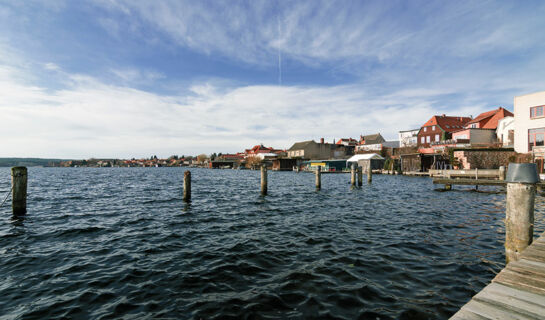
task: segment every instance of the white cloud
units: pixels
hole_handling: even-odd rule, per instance
[[[378,132],[390,138],[395,138],[398,130],[416,128],[434,113],[440,113],[432,107],[437,99],[450,91],[429,89],[423,90],[403,90],[383,95],[375,94],[356,85],[327,87],[313,86],[247,86],[227,88],[205,83],[188,88],[192,93],[187,96],[164,96],[124,86],[108,85],[94,78],[82,75],[67,75],[70,85],[64,89],[53,91],[28,84],[25,80],[14,80],[18,69],[3,67],[0,71],[0,114],[0,134],[3,140],[0,156],[27,156],[80,158],[97,157],[124,157],[179,154],[192,154],[218,152],[236,152],[258,143],[263,143],[280,148],[288,148],[294,141],[325,138],[329,141],[335,138]],[[449,108],[449,113],[467,115],[468,109]]]

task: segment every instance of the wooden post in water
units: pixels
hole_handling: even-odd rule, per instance
[[[370,160],[368,165],[367,172],[367,181],[368,183],[372,183],[372,169],[371,160]]]
[[[13,215],[22,215],[26,213],[27,187],[27,167],[11,167],[12,185],[12,209]]]
[[[267,169],[265,164],[264,163],[261,167],[261,195],[267,195]]]
[[[506,263],[513,261],[517,261],[520,254],[524,249],[532,243],[533,237],[534,213],[534,204],[536,189],[535,184],[513,183],[507,183],[506,208],[506,217],[505,221],[506,227],[506,238],[505,242],[506,258]]]
[[[183,185],[184,183],[183,194],[183,201],[188,202],[190,201],[191,197],[191,172],[188,170],[187,169],[184,173],[184,178]]]
[[[316,189],[319,190],[321,189],[321,166],[317,166],[315,173],[315,181]]]
[[[363,171],[362,173],[363,169],[361,166],[358,166],[357,170],[357,174],[358,186],[360,186],[360,188],[363,184]]]
[[[353,188],[356,184],[356,163],[353,162],[351,166],[351,185]]]

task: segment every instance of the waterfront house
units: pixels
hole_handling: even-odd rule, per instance
[[[356,146],[358,143],[359,142],[355,139],[351,138],[340,138],[336,143],[337,145],[352,146]]]
[[[285,151],[283,150],[275,149],[271,147],[266,147],[262,144],[253,147],[249,149],[245,149],[244,153],[246,157],[259,155],[260,154],[271,154],[271,153],[275,154],[279,154]]]
[[[519,153],[530,153],[536,161],[540,173],[544,173],[545,143],[545,91],[514,97],[514,143],[515,151]]]
[[[386,141],[381,135],[380,133],[375,133],[377,134],[365,135],[366,136],[360,135],[360,138],[359,145],[374,145],[382,143]]]
[[[352,163],[357,163],[357,165],[362,167],[363,172],[367,172],[370,165],[372,170],[378,169],[382,169],[384,165],[385,158],[376,153],[368,153],[366,154],[357,154],[351,157],[346,161],[347,167],[351,167]]]
[[[433,142],[439,142],[451,139],[452,133],[461,129],[472,119],[468,117],[448,116],[444,115],[436,115],[429,119],[420,129],[418,133],[417,146],[421,149],[423,153],[433,153],[433,150],[424,150],[429,148]]]
[[[504,147],[514,147],[514,131],[515,125],[514,120],[514,116],[508,116],[498,121],[498,125],[496,130],[496,134],[499,144]]]
[[[513,116],[513,113],[501,107],[500,108],[482,113],[467,123],[463,129],[456,131],[452,133],[452,139],[458,141],[463,141],[463,143],[467,143],[471,146],[476,147],[489,146],[497,144],[498,142],[496,131],[500,120],[506,117]]]
[[[356,152],[358,153],[377,152],[379,153],[386,148],[390,148],[391,149],[400,147],[400,142],[398,141],[382,141],[384,142],[373,144],[365,144],[356,146]]]
[[[344,158],[350,155],[351,151],[350,146],[340,145],[335,144],[325,143],[323,138],[321,138],[319,144],[313,140],[298,142],[293,145],[287,151],[288,157],[292,158],[305,159],[310,160],[321,159]]]
[[[399,131],[398,136],[399,136],[399,140],[400,148],[410,147],[414,147],[418,145],[417,144],[418,133],[420,129],[413,129],[411,130]]]

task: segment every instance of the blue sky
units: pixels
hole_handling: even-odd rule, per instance
[[[77,158],[100,157],[141,157],[239,151],[259,143],[278,148],[289,148],[294,141],[324,138],[328,140],[381,132],[387,139],[396,139],[398,131],[417,128],[435,114],[469,116],[501,106],[512,110],[513,96],[545,90],[545,1],[535,1],[163,1],[107,0],[85,1],[0,1],[0,156],[23,156]]]

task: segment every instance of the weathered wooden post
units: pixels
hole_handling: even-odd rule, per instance
[[[367,181],[368,183],[372,183],[372,167],[371,162],[370,160],[367,168]]]
[[[264,163],[261,167],[261,194],[263,195],[267,195],[267,169],[265,164]]]
[[[356,184],[356,164],[354,161],[351,166],[351,185],[353,188]]]
[[[12,209],[13,215],[22,215],[26,213],[27,187],[27,167],[11,167],[12,185]]]
[[[183,194],[183,201],[188,202],[190,201],[191,197],[191,172],[188,170],[187,169],[184,173],[184,178],[183,185],[184,183]]]
[[[319,190],[321,189],[321,166],[317,166],[315,173],[315,181],[316,189]]]
[[[506,171],[505,166],[500,166],[499,169],[499,180],[505,180],[506,178]]]
[[[539,180],[536,164],[532,163],[522,163],[520,164],[510,163],[507,174],[506,217],[505,221],[506,227],[505,249],[506,251],[506,263],[513,261],[517,261],[522,251],[533,242],[534,212],[534,204],[536,189],[536,184]]]
[[[358,166],[357,169],[357,174],[358,186],[360,186],[360,188],[363,184],[363,168],[360,166]]]

